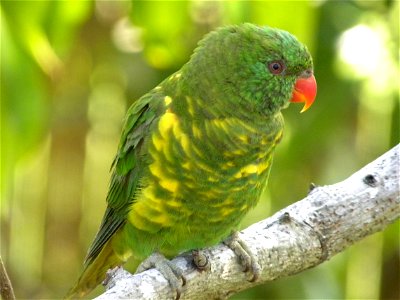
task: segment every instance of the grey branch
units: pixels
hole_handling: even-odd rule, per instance
[[[242,270],[234,253],[222,243],[204,251],[211,264],[211,270],[200,272],[193,265],[189,255],[183,254],[172,260],[182,271],[187,280],[180,299],[224,299],[231,295],[259,284],[295,274],[318,265],[365,237],[381,230],[400,217],[399,174],[399,156],[400,146],[398,145],[345,180],[333,185],[313,187],[307,197],[281,210],[271,217],[252,225],[240,232],[241,239],[246,242],[261,267],[261,276],[257,282],[250,282]],[[109,272],[106,286],[107,291],[95,299],[174,299],[175,295],[164,278],[157,270],[151,269],[136,275],[132,275],[121,268],[117,268]]]
[[[6,300],[16,300],[12,285],[6,270],[5,266],[1,257],[0,255],[0,291],[1,299]]]

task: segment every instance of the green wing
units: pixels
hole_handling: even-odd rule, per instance
[[[157,108],[162,96],[160,93],[151,92],[145,95],[132,105],[128,111],[123,130],[117,154],[111,167],[113,172],[107,197],[107,208],[98,232],[89,250],[85,260],[85,266],[90,265],[98,255],[106,243],[113,235],[126,221],[126,216],[129,210],[130,206],[134,200],[134,196],[139,180],[142,175],[143,166],[146,162],[146,152],[143,146],[146,138],[152,125],[157,118]]]

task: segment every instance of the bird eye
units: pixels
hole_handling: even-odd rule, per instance
[[[271,73],[275,75],[281,74],[284,71],[285,67],[283,62],[281,61],[273,61],[268,64],[268,68]]]

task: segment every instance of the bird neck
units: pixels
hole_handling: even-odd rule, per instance
[[[190,69],[182,68],[179,82],[176,86],[176,90],[181,93],[181,97],[185,99],[189,106],[195,107],[194,109],[197,113],[201,113],[206,118],[218,118],[235,117],[251,123],[264,123],[266,118],[272,118],[279,113],[281,106],[277,105],[276,106],[264,107],[258,103],[263,102],[263,99],[257,99],[260,95],[244,90],[237,86],[226,84],[220,84],[221,78],[214,72],[207,70],[203,70],[203,72],[195,73]]]

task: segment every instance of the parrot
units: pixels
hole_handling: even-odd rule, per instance
[[[284,122],[281,110],[287,108],[290,102],[305,103],[301,112],[308,110],[315,100],[317,88],[312,59],[308,49],[293,35],[281,29],[247,23],[223,26],[205,35],[186,64],[132,104],[127,111],[116,155],[112,164],[106,209],[98,231],[88,251],[81,276],[66,298],[83,297],[95,288],[105,277],[107,270],[123,265],[130,258],[139,271],[155,267],[166,277],[173,275],[180,278],[181,274],[168,260],[181,253],[195,249],[202,249],[219,243],[236,231],[240,222],[247,212],[256,205],[267,184],[275,148],[282,138]],[[167,278],[171,286],[175,286],[174,279]]]

